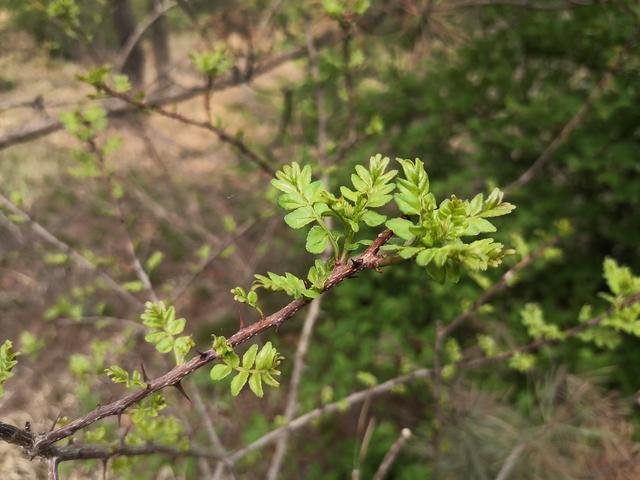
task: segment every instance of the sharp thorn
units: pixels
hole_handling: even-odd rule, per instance
[[[178,382],[173,385],[190,403],[191,401],[191,399],[190,398],[184,389],[184,388],[179,380]]]

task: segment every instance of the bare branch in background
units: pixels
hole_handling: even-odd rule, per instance
[[[374,475],[372,480],[384,480],[395,462],[401,450],[412,435],[411,429],[406,428],[402,428],[400,435],[386,454],[378,469]]]
[[[142,37],[150,27],[171,9],[177,6],[177,3],[172,1],[166,1],[161,4],[155,4],[155,7],[151,13],[138,24],[133,33],[128,39],[126,43],[118,55],[114,63],[116,70],[120,71],[127,61],[131,53]]]
[[[503,189],[506,194],[520,188],[531,181],[549,161],[559,148],[565,144],[570,136],[579,125],[583,123],[595,102],[605,93],[613,80],[615,71],[618,69],[626,51],[636,43],[636,38],[638,31],[630,39],[624,49],[619,51],[607,70],[593,88],[585,101],[571,118],[564,126],[542,153],[519,177],[508,185]]]
[[[261,75],[265,74],[286,63],[306,56],[307,52],[306,46],[300,46],[283,53],[267,57],[258,61],[254,65],[250,76],[238,75],[234,72],[218,77],[211,86],[211,91],[220,91],[249,82]],[[63,129],[62,123],[56,119],[50,119],[13,131],[8,131],[0,136],[0,150],[16,144],[27,142]],[[147,101],[147,105],[159,107],[185,101],[202,94],[206,91],[206,86],[200,85],[184,90],[152,97]],[[118,100],[105,101],[103,105],[109,117],[119,117],[140,111],[138,107]],[[315,42],[318,47],[328,45],[334,41],[337,36],[336,31],[330,30],[315,37]]]
[[[96,272],[101,279],[113,290],[133,306],[140,308],[143,303],[126,290],[120,286],[121,285],[105,272],[97,267],[89,260],[69,245],[58,238],[40,224],[34,220],[25,212],[12,203],[9,199],[0,194],[0,204],[14,215],[22,219],[22,222],[26,223],[37,236],[55,248],[67,254],[72,261],[82,268],[91,271]]]
[[[275,176],[275,171],[264,158],[247,145],[243,140],[238,137],[230,135],[223,129],[212,124],[208,121],[205,122],[192,119],[176,112],[167,110],[155,105],[151,102],[141,101],[118,92],[106,85],[102,84],[98,87],[110,95],[134,106],[141,110],[150,110],[162,116],[176,120],[184,124],[207,130],[216,135],[219,140],[234,147],[246,158],[257,165],[265,173],[271,176]]]
[[[90,140],[88,143],[90,150],[95,156],[100,167],[102,178],[106,187],[108,196],[116,213],[121,229],[123,233],[123,237],[127,252],[130,258],[131,265],[137,277],[147,291],[154,302],[158,300],[149,278],[136,254],[134,245],[126,219],[126,215],[119,197],[116,193],[116,186],[113,181],[112,175],[108,170],[105,157],[94,141]]]

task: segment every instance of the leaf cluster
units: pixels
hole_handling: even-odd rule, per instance
[[[116,365],[113,365],[104,370],[108,377],[109,376],[114,383],[121,383],[125,384],[126,388],[130,389],[131,388],[144,387],[145,385],[142,374],[138,370],[134,370],[131,375],[124,369]]]
[[[0,347],[0,396],[2,396],[4,392],[2,385],[13,376],[12,370],[17,364],[17,357],[19,353],[13,351],[13,343],[9,340],[5,340],[3,344]]]
[[[232,380],[230,386],[232,395],[237,396],[248,382],[251,391],[258,397],[263,397],[264,393],[263,384],[273,387],[278,387],[279,383],[275,378],[281,373],[278,369],[280,363],[283,358],[271,343],[267,342],[261,349],[255,343],[243,355],[242,362],[224,337],[219,336],[214,339],[213,348],[222,360],[223,364],[216,364],[210,371],[211,380],[218,381],[224,379],[235,370],[237,373]]]
[[[145,305],[145,312],[140,316],[145,326],[149,327],[150,331],[145,336],[146,341],[155,345],[157,351],[161,353],[167,353],[173,351],[177,364],[184,363],[186,356],[195,345],[195,343],[190,335],[179,336],[184,330],[186,323],[184,318],[176,318],[174,306],[167,307],[163,302],[154,303],[148,301]]]
[[[234,59],[228,52],[224,45],[219,45],[212,51],[196,52],[192,52],[188,55],[195,67],[209,78],[214,78],[228,71],[234,65]]]
[[[405,217],[394,218],[387,221],[386,226],[392,230],[396,236],[405,242],[401,245],[389,245],[384,249],[394,251],[404,259],[414,258],[418,265],[425,267],[430,276],[439,281],[451,280],[457,282],[463,270],[482,271],[500,264],[504,256],[513,252],[491,238],[485,238],[467,243],[462,238],[477,236],[481,234],[495,232],[496,228],[487,218],[496,217],[508,214],[515,208],[512,204],[503,201],[503,194],[497,187],[485,198],[481,192],[471,200],[463,200],[453,195],[438,204],[434,196],[429,190],[429,180],[422,161],[418,159],[412,160],[398,159],[405,176],[397,181],[398,191],[394,196],[396,204]]]

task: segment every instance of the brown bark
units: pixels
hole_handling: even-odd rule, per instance
[[[113,11],[113,21],[119,45],[121,49],[126,45],[129,38],[135,32],[136,26],[136,22],[131,5],[130,0],[112,0],[114,8]],[[122,67],[121,72],[128,76],[132,84],[137,85],[141,85],[144,78],[144,54],[140,45],[136,44]]]
[[[168,69],[171,59],[169,43],[169,26],[166,16],[162,15],[154,22],[151,28],[150,35],[151,40],[154,64],[157,78],[157,87],[161,89],[167,86],[169,82],[169,73]],[[149,0],[149,10],[153,11],[162,7],[162,0]]]

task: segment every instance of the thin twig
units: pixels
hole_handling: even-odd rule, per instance
[[[368,398],[389,392],[401,385],[419,379],[424,379],[429,378],[432,374],[432,369],[421,368],[407,374],[393,378],[378,385],[355,392],[342,399],[317,408],[297,417],[288,424],[273,430],[245,447],[234,452],[230,457],[232,461],[236,462],[247,455],[268,445],[275,442],[286,432],[291,432],[297,430],[322,417],[329,414],[344,411],[350,407],[364,401]]]
[[[246,158],[260,167],[263,172],[271,176],[275,176],[275,172],[268,162],[251,148],[240,138],[230,135],[222,128],[212,124],[208,121],[200,121],[185,116],[174,111],[167,110],[151,102],[136,99],[125,94],[118,92],[105,84],[100,84],[98,88],[113,97],[119,99],[136,107],[142,111],[149,110],[165,117],[170,118],[185,124],[207,130],[216,135],[219,140],[236,148]]]
[[[130,259],[131,265],[137,277],[149,294],[151,299],[155,302],[158,300],[149,278],[136,254],[134,244],[127,224],[126,217],[120,198],[116,195],[114,182],[111,174],[108,170],[106,163],[106,159],[94,140],[89,140],[88,143],[90,150],[95,156],[98,161],[100,167],[102,178],[105,183],[107,193],[114,208],[121,228],[126,249]]]
[[[394,443],[386,454],[378,469],[374,475],[372,480],[384,480],[397,458],[404,445],[412,435],[411,429],[403,428],[398,438]]]
[[[48,480],[57,480],[59,479],[58,472],[58,466],[60,462],[59,458],[55,457],[53,457],[48,460],[48,469],[47,467],[48,473],[48,477],[47,475]]]
[[[573,132],[586,118],[593,105],[606,91],[613,79],[614,72],[618,69],[624,53],[630,46],[631,40],[626,48],[619,51],[609,67],[589,94],[587,98],[577,111],[569,120],[542,153],[519,177],[504,188],[505,193],[511,192],[525,185],[533,179],[549,161],[559,148],[565,144]]]
[[[233,474],[233,465],[231,462],[223,460],[227,457],[227,451],[221,441],[216,431],[210,416],[199,392],[198,386],[194,384],[192,388],[194,403],[198,412],[204,423],[205,429],[214,449],[214,453],[222,459],[218,464],[212,478],[215,480],[223,474],[225,467],[227,467],[232,476],[235,477]]]
[[[227,248],[235,243],[258,222],[253,219],[251,219],[242,224],[234,233],[235,234],[221,244],[212,252],[209,255],[197,268],[189,277],[185,279],[181,285],[177,287],[172,297],[171,303],[177,302],[188,289],[213,263]]]
[[[585,6],[591,6],[597,4],[607,3],[607,0],[597,1],[563,0],[553,3],[549,3],[537,2],[529,0],[459,0],[461,1],[443,2],[439,5],[434,7],[433,11],[436,13],[441,13],[471,8],[499,6],[504,6],[519,7],[534,10],[563,10]]]
[[[212,86],[211,91],[221,91],[229,88],[247,83],[258,76],[263,75],[286,63],[306,56],[307,52],[306,46],[300,46],[281,54],[265,58],[254,65],[250,76],[238,75],[232,71],[228,74],[218,77]],[[50,119],[22,128],[16,131],[9,131],[0,136],[0,150],[16,144],[27,142],[52,133],[64,128],[62,124],[58,119]],[[204,93],[206,86],[199,85],[180,91],[153,97],[147,101],[147,105],[160,106],[173,104],[185,101]],[[138,112],[140,108],[117,100],[113,100],[102,103],[109,117],[119,117]],[[315,44],[319,47],[328,45],[334,41],[337,36],[333,29],[315,37]]]
[[[517,461],[524,451],[526,447],[526,443],[520,443],[514,447],[503,464],[495,480],[507,480],[513,469],[517,463]]]
[[[315,323],[320,313],[320,308],[323,297],[319,297],[312,302],[309,310],[305,318],[303,328],[295,355],[294,364],[286,406],[284,414],[284,418],[287,423],[291,421],[295,416],[298,407],[299,389],[305,364],[304,363]],[[279,477],[279,473],[286,454],[289,436],[288,434],[284,434],[278,441],[266,478],[269,480],[275,480]]]
[[[144,34],[151,26],[171,9],[177,6],[177,3],[172,1],[167,1],[162,4],[155,4],[152,12],[139,23],[134,31],[128,38],[126,43],[118,55],[114,63],[116,70],[121,71],[131,53]]]

